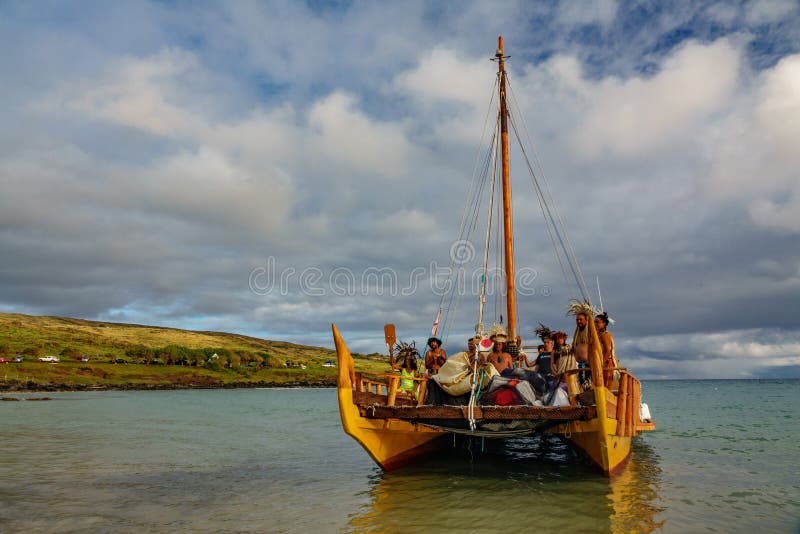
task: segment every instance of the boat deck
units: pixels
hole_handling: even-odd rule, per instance
[[[588,420],[596,417],[596,408],[592,406],[573,406],[551,407],[521,405],[523,406],[473,406],[472,417],[476,420],[490,421],[519,420],[553,421]],[[372,419],[383,419],[392,418],[410,421],[454,419],[469,419],[469,406],[463,406],[402,405],[390,406],[382,404],[359,405],[361,416]]]

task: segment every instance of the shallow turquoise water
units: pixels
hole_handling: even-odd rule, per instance
[[[153,532],[424,531],[491,532],[511,531],[620,532],[638,531],[693,532],[795,532],[800,530],[800,426],[800,381],[645,382],[642,390],[660,429],[637,439],[629,468],[610,482],[555,438],[522,438],[505,442],[475,443],[473,451],[461,449],[412,469],[382,474],[356,442],[341,432],[334,390],[218,390],[151,392],[48,393],[53,402],[0,402],[0,532]]]

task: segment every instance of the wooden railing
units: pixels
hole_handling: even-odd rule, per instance
[[[361,372],[357,372],[354,386],[356,392],[360,392],[371,393],[387,397],[386,402],[387,406],[395,406],[395,404],[398,394],[406,394],[412,398],[416,397],[417,406],[423,405],[427,386],[427,377],[402,377],[398,374],[391,373],[381,374],[366,374]],[[401,380],[410,380],[414,382],[414,389],[410,392],[399,390],[399,385]]]
[[[604,368],[604,371],[620,371],[618,390],[614,391],[608,388],[607,409],[608,416],[617,420],[616,436],[631,437],[636,435],[639,430],[651,430],[655,428],[655,423],[641,421],[639,409],[641,402],[641,382],[628,372],[627,367]],[[371,373],[355,372],[354,390],[359,393],[376,395],[385,398],[385,406],[395,407],[398,395],[415,400],[416,406],[422,406],[424,402],[428,379],[424,377],[403,377],[395,373]],[[577,396],[583,392],[578,383],[578,373],[590,370],[585,368],[569,370],[564,373],[563,377],[568,389],[570,405],[574,407],[578,405]],[[413,380],[415,390],[408,392],[399,389],[400,380]],[[384,399],[373,399],[381,403]]]

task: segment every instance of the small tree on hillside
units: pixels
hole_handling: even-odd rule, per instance
[[[42,349],[39,347],[28,347],[22,351],[22,355],[34,357],[39,357],[42,353]]]
[[[71,347],[65,347],[60,353],[61,356],[66,359],[73,359],[81,356],[81,352]]]

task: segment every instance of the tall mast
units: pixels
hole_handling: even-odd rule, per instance
[[[504,224],[504,253],[507,296],[507,312],[509,341],[515,343],[517,332],[516,318],[515,285],[513,251],[513,240],[511,190],[509,171],[508,124],[508,115],[506,95],[506,73],[504,67],[504,49],[502,35],[498,39],[498,49],[496,53],[498,64],[501,139],[503,208]]]

